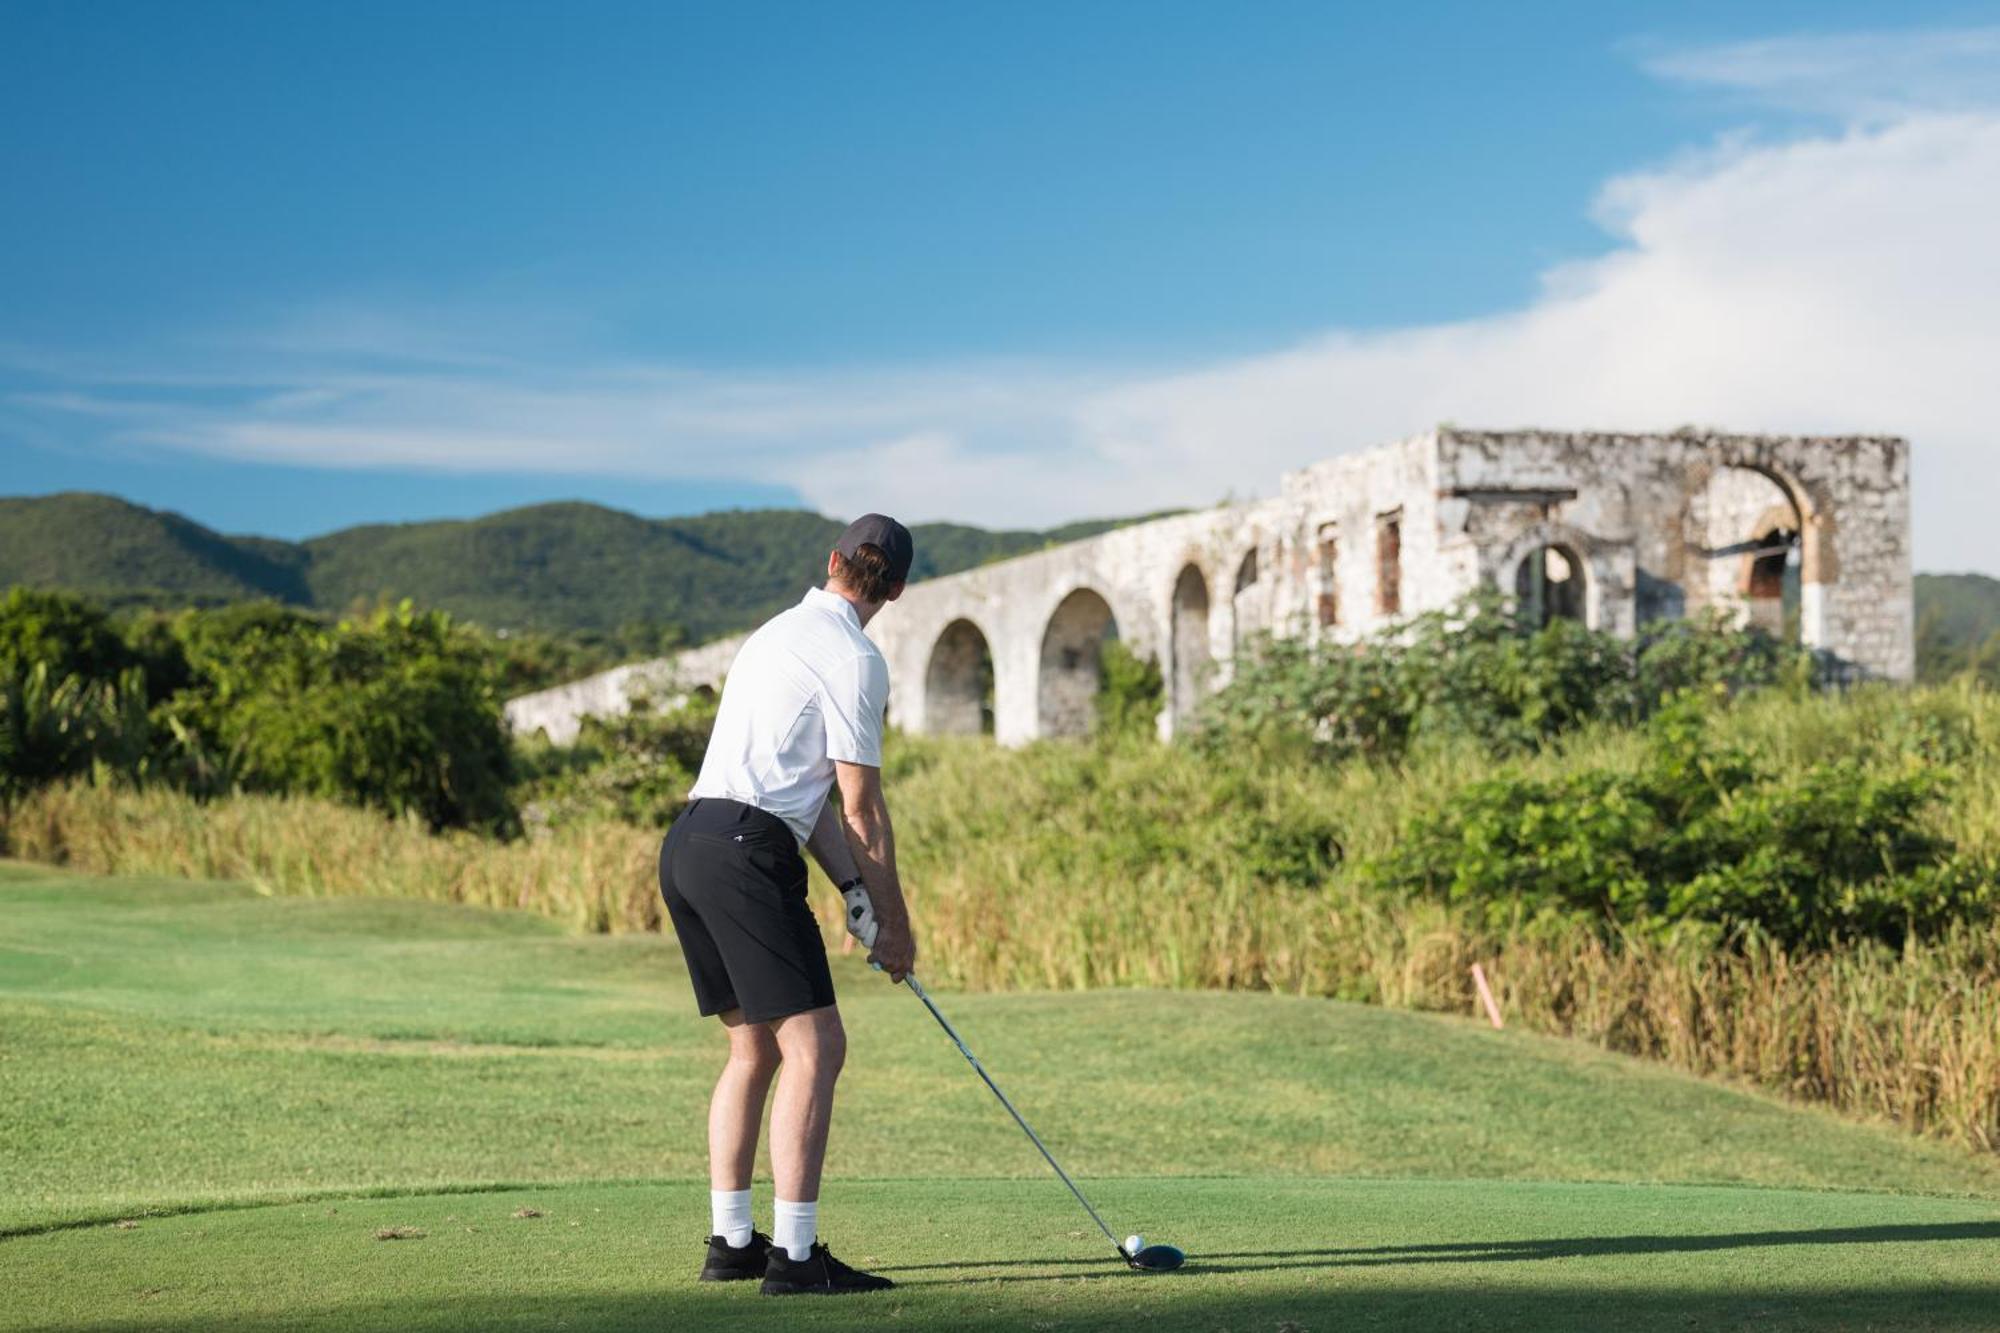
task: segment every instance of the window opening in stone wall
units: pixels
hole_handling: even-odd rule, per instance
[[[1802,561],[1801,538],[1798,528],[1766,519],[1769,528],[1755,539],[1744,580],[1749,622],[1784,641],[1799,642]]]
[[[1317,560],[1318,592],[1318,623],[1322,628],[1339,625],[1339,599],[1337,578],[1339,546],[1337,524],[1322,524],[1318,530]]]
[[[1401,544],[1400,535],[1402,515],[1399,510],[1380,516],[1377,521],[1377,611],[1382,616],[1394,616],[1401,614],[1401,570],[1400,566]]]
[[[1540,628],[1560,619],[1582,622],[1585,617],[1585,582],[1582,562],[1575,552],[1564,546],[1548,545],[1538,548],[1523,559],[1516,571],[1515,586],[1518,613],[1526,623]]]
[[[1800,626],[1803,525],[1799,508],[1787,488],[1766,472],[1745,465],[1720,466],[1690,498],[1685,531],[1688,571],[1685,581],[1691,610],[1707,609],[1721,613],[1736,624],[1756,627],[1783,639],[1798,641]]]

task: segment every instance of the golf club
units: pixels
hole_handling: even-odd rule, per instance
[[[1151,1272],[1173,1271],[1185,1263],[1185,1254],[1178,1248],[1166,1244],[1141,1245],[1136,1235],[1126,1244],[1121,1244],[1099,1214],[982,1065],[912,973],[905,978],[905,983],[922,1002],[971,1066],[1005,1108],[1118,1252],[1121,1259],[1132,1269]]]

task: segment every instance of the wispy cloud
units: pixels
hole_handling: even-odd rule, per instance
[[[1887,36],[1815,36],[1646,55],[1656,75],[1840,119],[1788,138],[1743,133],[1605,183],[1595,213],[1618,243],[1608,256],[1550,270],[1535,301],[1494,317],[1363,334],[1337,330],[1262,354],[1216,364],[1143,367],[1003,362],[828,372],[722,373],[681,366],[584,366],[522,354],[450,323],[346,311],[169,366],[47,369],[37,411],[98,412],[124,441],[243,459],[450,471],[585,472],[637,478],[738,478],[787,484],[832,513],[878,508],[988,523],[1036,523],[1269,490],[1282,470],[1448,419],[1480,424],[1664,428],[1692,422],[1750,429],[1900,432],[1916,441],[1918,558],[1926,567],[2000,568],[1990,513],[2000,399],[2000,294],[2000,28]]]
[[[1792,36],[1710,46],[1642,52],[1642,67],[1662,79],[1727,90],[1781,109],[1872,122],[1896,118],[1914,111],[1957,111],[1993,107],[2000,99],[2000,25],[1946,29]]]

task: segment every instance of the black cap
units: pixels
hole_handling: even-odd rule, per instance
[[[871,544],[880,549],[888,559],[890,577],[897,582],[906,582],[913,559],[914,547],[911,535],[906,527],[892,518],[871,512],[853,521],[842,534],[835,548],[845,559],[853,559],[862,545]]]

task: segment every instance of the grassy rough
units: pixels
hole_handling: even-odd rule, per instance
[[[1606,938],[1588,923],[1501,922],[1429,901],[1395,899],[1362,887],[1352,867],[1390,848],[1408,819],[1487,770],[1472,750],[1429,750],[1402,766],[1320,766],[1274,751],[1218,762],[1177,747],[1042,745],[1011,751],[970,739],[898,737],[887,776],[928,973],[948,984],[985,990],[1062,990],[1119,987],[1265,990],[1459,1014],[1476,1012],[1469,966],[1483,964],[1512,1023],[1743,1080],[1992,1151],[2000,1148],[2000,929],[1968,925],[1898,952],[1870,946],[1813,953],[1755,947],[1720,955],[1706,935]],[[40,792],[6,817],[11,853],[97,872],[247,879],[277,893],[334,896],[388,894],[532,910],[581,930],[657,930],[656,831],[611,824],[575,824],[514,845],[429,834],[325,803],[248,798],[201,806],[170,794],[75,787]],[[2000,701],[1986,691],[1960,687],[1753,701],[1716,719],[1716,734],[1786,768],[1836,759],[1892,766],[1947,752],[1955,789],[1939,830],[1986,857],[2000,855]],[[1523,763],[1529,773],[1637,764],[1640,746],[1630,731],[1589,730]]]

